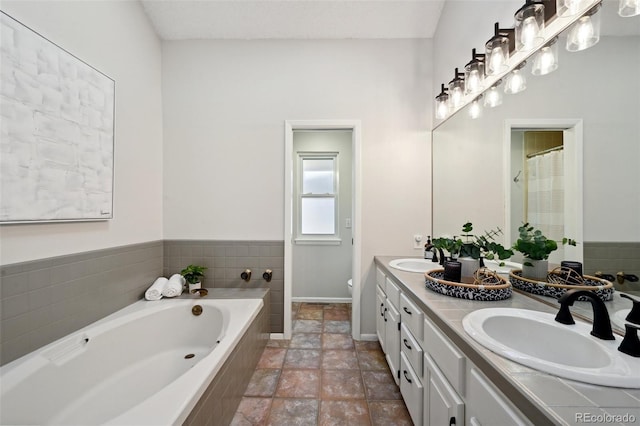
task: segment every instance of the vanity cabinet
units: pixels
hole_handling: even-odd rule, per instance
[[[532,425],[421,309],[409,296],[405,289],[377,268],[377,333],[387,361],[397,383],[414,424],[428,426],[456,425],[483,426]]]

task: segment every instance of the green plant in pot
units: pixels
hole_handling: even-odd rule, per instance
[[[482,235],[478,235],[472,234],[473,226],[472,222],[467,222],[462,227],[462,240],[456,237],[450,238],[441,238],[435,239],[433,243],[436,248],[440,248],[449,252],[452,258],[456,258],[462,265],[462,277],[463,281],[472,281],[473,274],[481,265],[481,258],[492,259],[497,258],[501,260],[507,259],[514,254],[512,250],[506,248],[494,240],[503,232],[498,228],[495,230],[487,231]]]
[[[522,271],[522,276],[526,278],[543,281],[546,281],[548,270],[548,259],[550,254],[554,251],[558,249],[558,242],[547,238],[541,231],[528,223],[525,223],[518,228],[519,233],[519,237],[514,244],[513,249],[523,254],[524,259]],[[561,242],[563,245],[568,244],[574,246],[576,245],[576,241],[572,239],[564,237]]]
[[[204,271],[208,268],[206,267],[190,264],[179,273],[185,278],[185,279],[189,287],[189,291],[194,289],[201,288],[201,282],[204,277]]]

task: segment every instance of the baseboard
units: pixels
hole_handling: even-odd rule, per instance
[[[378,338],[377,334],[361,334],[360,336],[360,340],[363,341],[377,341],[378,339]]]
[[[292,302],[307,303],[352,303],[352,299],[350,298],[323,297],[292,297]]]
[[[284,333],[270,333],[270,339],[277,340],[283,340],[284,338]]]

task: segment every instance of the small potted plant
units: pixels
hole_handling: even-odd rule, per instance
[[[499,228],[486,232],[483,235],[476,235],[472,234],[473,226],[471,222],[466,222],[462,228],[462,239],[458,239],[455,235],[452,239],[447,237],[435,239],[433,243],[436,248],[440,248],[447,251],[462,264],[462,278],[467,280],[472,279],[473,274],[481,265],[481,257],[492,260],[496,258],[503,260],[509,258],[514,254],[512,250],[506,248],[495,241],[495,238],[503,232]]]
[[[185,279],[187,283],[189,292],[193,291],[192,290],[201,288],[201,281],[204,276],[204,272],[207,268],[205,267],[191,264],[182,270],[180,273]]]
[[[524,257],[522,272],[522,277],[546,282],[548,271],[548,259],[550,254],[554,251],[558,249],[558,242],[547,238],[541,231],[532,226],[528,223],[525,223],[518,228],[519,233],[519,237],[514,244],[513,249],[521,253]],[[567,244],[575,246],[577,241],[565,237],[561,241],[563,245]]]

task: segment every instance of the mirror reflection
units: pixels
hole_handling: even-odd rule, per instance
[[[470,118],[471,104],[435,128],[433,135],[433,232],[435,236],[460,234],[461,225],[470,221],[479,232],[499,227],[504,230],[503,243],[510,246],[517,239],[519,226],[533,218],[543,224],[555,240],[564,236],[577,240],[577,246],[558,250],[550,261],[557,263],[564,259],[584,262],[584,274],[593,275],[599,272],[617,278],[620,272],[627,276],[640,275],[640,81],[637,76],[640,68],[640,17],[624,18],[617,17],[617,2],[607,1],[603,3],[602,35],[598,44],[583,51],[569,52],[565,49],[566,37],[563,33],[558,41],[558,68],[545,75],[532,75],[533,57],[518,71],[526,80],[526,90],[516,93],[505,93],[506,78],[498,88],[502,97],[501,105],[491,108],[482,105],[477,119]],[[640,295],[640,283],[614,279],[616,290]]]

